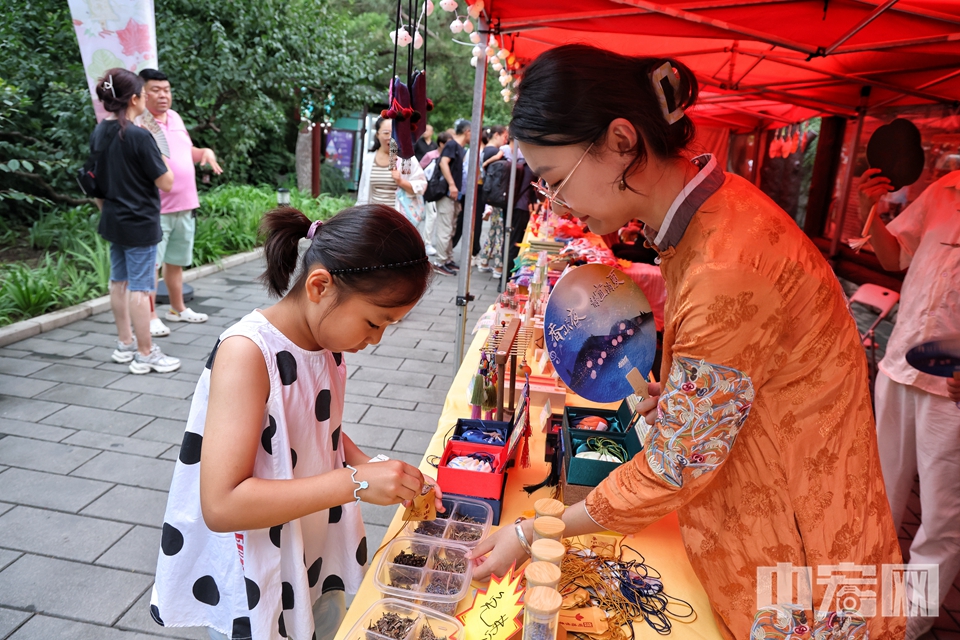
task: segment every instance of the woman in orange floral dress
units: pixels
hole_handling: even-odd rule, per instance
[[[839,282],[818,250],[785,212],[749,182],[723,171],[712,156],[686,157],[695,129],[685,111],[696,103],[697,81],[684,65],[663,59],[626,57],[583,45],[567,45],[543,54],[524,71],[511,126],[529,166],[550,185],[545,194],[557,210],[568,210],[598,234],[613,232],[634,218],[644,223],[647,242],[658,251],[667,288],[661,381],[643,406],[651,426],[642,453],[616,470],[581,503],[566,509],[567,535],[603,530],[633,533],[676,510],[688,556],[709,597],[718,627],[726,638],[904,638],[904,614],[883,601],[884,566],[902,563],[880,470],[864,353]],[[499,574],[524,555],[518,527],[529,541],[533,522],[505,527],[476,547],[477,577]],[[811,589],[778,607],[758,610],[758,579],[785,563],[799,573]]]

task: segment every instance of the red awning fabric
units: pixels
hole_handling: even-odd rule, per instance
[[[741,131],[762,127],[778,127],[823,114],[855,116],[864,99],[867,108],[960,102],[960,0],[660,0],[486,0],[486,12],[493,28],[499,30],[501,42],[524,64],[551,47],[574,42],[591,44],[626,54],[671,57],[693,68],[701,84],[701,100],[692,115],[704,124]],[[871,86],[869,97],[861,98],[861,88]]]

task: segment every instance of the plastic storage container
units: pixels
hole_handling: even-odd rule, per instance
[[[449,615],[455,613],[461,600],[465,598],[470,588],[473,570],[472,563],[465,557],[470,548],[444,540],[437,540],[420,537],[404,537],[395,539],[382,554],[375,577],[375,584],[385,598],[396,598],[412,602]],[[416,567],[406,563],[412,560],[411,555],[416,556]]]
[[[392,614],[411,622],[401,622],[405,625],[409,624],[410,628],[402,640],[464,640],[464,628],[456,619],[410,603],[394,599],[383,599],[373,604],[359,619],[343,640],[393,640],[369,628],[376,625],[385,615]]]
[[[493,516],[493,509],[484,502],[459,497],[444,498],[442,501],[446,509],[444,513],[437,512],[437,519],[433,521],[417,522],[407,522],[399,535],[447,540],[472,548],[489,533]]]

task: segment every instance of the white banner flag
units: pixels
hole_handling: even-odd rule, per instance
[[[157,68],[156,26],[153,0],[68,0],[88,84],[98,121],[106,115],[96,95],[95,87],[99,79],[111,68],[120,67],[136,73],[145,68]]]

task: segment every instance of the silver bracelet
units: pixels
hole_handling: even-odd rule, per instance
[[[354,497],[357,503],[361,502],[361,497],[357,495],[359,490],[368,489],[369,485],[367,481],[360,481],[356,480],[357,469],[349,464],[344,466],[352,471],[351,478],[352,480],[358,487],[354,489]]]
[[[522,523],[524,520],[524,518],[520,517],[515,521],[515,528],[517,536],[525,553],[528,555],[532,555],[531,547],[527,540],[524,532],[522,527]]]

